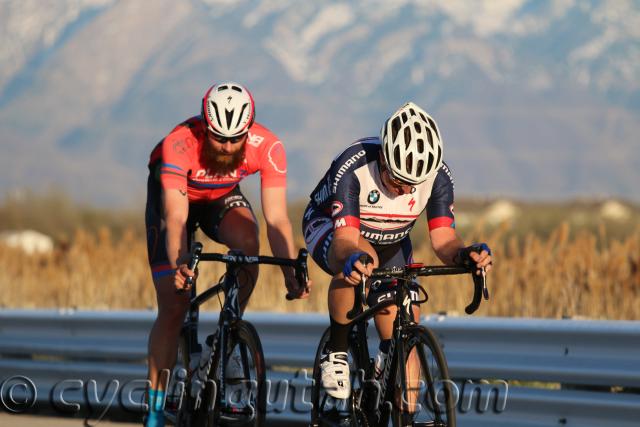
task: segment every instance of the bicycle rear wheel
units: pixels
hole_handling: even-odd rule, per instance
[[[393,404],[390,420],[390,424],[394,426],[414,426],[455,427],[456,423],[455,415],[455,386],[449,378],[448,369],[444,355],[436,337],[429,329],[419,325],[415,325],[407,330],[407,337],[403,344],[402,350],[404,369],[395,360],[395,387],[388,397]]]
[[[256,329],[249,323],[239,319],[231,326],[227,346],[227,364],[230,356],[235,353],[239,355],[239,378],[225,378],[224,390],[224,396],[221,395],[220,370],[220,344],[218,343],[213,355],[212,367],[209,373],[209,380],[205,386],[203,404],[200,410],[196,415],[194,425],[206,427],[221,426],[234,426],[259,427],[264,425],[266,414],[266,372],[262,347]],[[225,372],[229,372],[225,366]]]
[[[331,330],[328,327],[322,336],[317,349],[313,367],[313,385],[311,399],[312,406],[311,415],[311,427],[351,427],[368,426],[366,415],[361,411],[357,403],[361,398],[363,390],[363,375],[367,367],[362,354],[357,350],[357,346],[351,345],[347,351],[351,382],[351,396],[347,399],[336,399],[328,395],[322,385],[320,363],[321,356],[325,353]]]

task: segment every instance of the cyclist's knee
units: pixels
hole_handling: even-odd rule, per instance
[[[186,310],[188,306],[179,305],[175,304],[169,304],[167,305],[159,306],[158,312],[157,321],[170,328],[174,328],[174,327],[178,329],[182,326],[182,322],[186,314]]]
[[[172,319],[176,317],[184,316],[189,305],[189,292],[177,293],[173,283],[173,276],[166,276],[154,281],[156,291],[158,307],[158,317],[164,320],[165,318]]]
[[[242,245],[241,249],[246,255],[255,256],[259,254],[259,236],[255,233],[247,233],[245,237],[244,237],[242,241]]]
[[[249,227],[243,227],[235,230],[232,236],[228,236],[228,237],[222,240],[229,248],[242,251],[245,255],[254,256],[259,255],[259,237],[257,231],[252,229]]]

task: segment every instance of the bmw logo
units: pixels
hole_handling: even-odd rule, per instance
[[[373,190],[369,193],[368,197],[368,201],[370,204],[374,204],[379,201],[380,195],[380,194],[378,190]]]

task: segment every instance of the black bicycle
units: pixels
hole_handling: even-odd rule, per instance
[[[243,266],[254,264],[267,264],[294,267],[298,283],[306,283],[308,279],[307,260],[307,250],[301,249],[296,259],[261,256],[246,256],[237,251],[231,251],[227,254],[211,253],[202,253],[203,247],[201,243],[193,242],[189,267],[194,272],[200,261],[215,261],[226,263],[226,272],[217,284],[197,295],[195,281],[191,280],[191,301],[180,335],[178,354],[178,365],[174,371],[165,414],[177,426],[260,426],[264,425],[266,410],[266,372],[261,342],[254,326],[242,319],[238,297],[239,288],[238,274]],[[220,313],[217,330],[207,336],[204,347],[198,340],[199,306],[221,292],[225,293],[224,304]],[[236,375],[232,378],[227,378],[227,366],[234,358]]]
[[[351,393],[348,399],[338,400],[328,395],[322,386],[319,361],[329,340],[329,328],[322,336],[316,354],[314,369],[314,386],[312,392],[312,426],[439,426],[456,427],[455,410],[457,394],[454,390],[455,385],[449,378],[447,363],[441,347],[434,333],[425,326],[417,324],[413,318],[411,305],[425,303],[428,298],[427,291],[414,280],[418,277],[463,274],[471,273],[474,280],[474,294],[472,302],[464,309],[469,315],[477,310],[483,297],[489,299],[485,275],[475,275],[475,268],[452,266],[427,266],[415,263],[400,267],[375,269],[369,279],[372,284],[377,280],[392,281],[396,283],[395,290],[379,297],[377,302],[364,312],[362,306],[365,299],[365,279],[357,286],[354,307],[348,314],[351,327],[348,354],[351,377]],[[381,374],[376,379],[374,362],[370,357],[367,342],[367,323],[377,312],[394,305],[398,307],[387,359]],[[360,262],[367,263],[366,257]]]

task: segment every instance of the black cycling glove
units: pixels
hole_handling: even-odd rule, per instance
[[[463,266],[469,268],[473,267],[476,263],[471,259],[470,254],[472,252],[480,253],[484,250],[486,250],[490,256],[492,251],[486,243],[474,243],[469,246],[465,247],[459,249],[458,253],[454,257],[454,263],[459,266]]]

